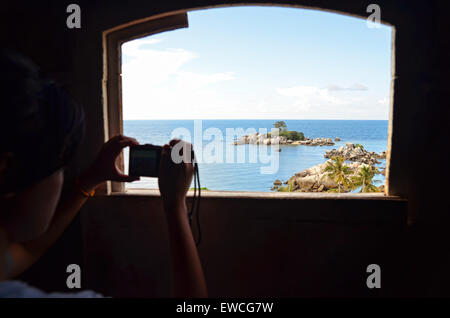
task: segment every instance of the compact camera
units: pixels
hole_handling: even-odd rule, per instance
[[[162,147],[149,144],[142,145],[130,146],[129,157],[129,176],[137,176],[158,177],[159,165],[160,163]]]

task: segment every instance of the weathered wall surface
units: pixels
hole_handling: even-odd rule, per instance
[[[352,200],[283,199],[275,200],[240,198],[233,200],[207,197],[202,200],[200,218],[202,239],[199,250],[211,296],[237,297],[246,296],[376,296],[393,294],[403,277],[396,277],[398,272],[397,261],[401,259],[403,247],[400,242],[405,234],[406,201]],[[91,203],[83,218],[85,225],[87,279],[93,288],[115,296],[149,296],[154,297],[169,296],[168,242],[165,220],[158,196],[133,196],[125,198],[116,196],[99,198]],[[366,267],[373,262],[383,267],[383,289],[379,291],[369,290],[366,286]],[[197,235],[197,229],[195,225],[193,234]]]

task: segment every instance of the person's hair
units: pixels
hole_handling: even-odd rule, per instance
[[[11,153],[13,165],[9,172],[14,176],[7,186],[8,189],[0,189],[0,191],[18,191],[47,176],[66,165],[73,155],[84,134],[84,114],[82,108],[69,99],[63,89],[54,82],[41,74],[37,66],[27,58],[13,51],[0,49],[0,67],[1,71],[0,88],[0,154]]]

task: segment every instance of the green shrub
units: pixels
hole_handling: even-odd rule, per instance
[[[289,189],[289,187],[287,186],[282,186],[278,188],[275,190],[278,192],[290,192]]]
[[[355,147],[359,148],[364,149],[364,146],[360,144],[356,144]]]
[[[301,132],[293,131],[289,131],[288,132],[286,123],[283,121],[279,121],[275,122],[274,127],[279,129],[279,136],[283,136],[287,138],[289,140],[296,141],[300,141],[305,139],[304,134]],[[267,137],[271,139],[271,133],[267,133]]]
[[[281,131],[279,135],[282,136],[286,137],[286,138],[291,140],[294,141],[304,140],[304,135],[302,132],[292,131]]]
[[[280,187],[276,189],[276,191],[281,192],[293,192],[293,186],[291,181],[290,180],[286,186],[280,186]]]

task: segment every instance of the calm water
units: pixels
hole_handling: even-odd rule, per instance
[[[349,142],[362,144],[366,150],[378,152],[387,150],[387,143],[388,121],[338,120],[285,120],[289,130],[302,131],[306,137],[314,138],[319,137],[331,138],[340,137],[341,141],[335,142],[335,146],[325,146],[319,147],[281,145],[279,154],[279,170],[272,174],[261,174],[260,167],[268,167],[270,163],[264,163],[259,160],[255,163],[236,163],[236,159],[231,163],[200,163],[199,167],[201,186],[213,190],[244,191],[270,191],[274,181],[278,179],[285,181],[296,173],[325,161],[324,154],[326,150],[337,148]],[[185,128],[190,131],[196,153],[200,152],[194,141],[194,120],[126,120],[124,124],[124,134],[135,138],[141,143],[149,143],[160,145],[167,143],[172,138],[172,132],[177,128]],[[217,128],[225,135],[226,128],[254,128],[258,131],[262,128],[271,129],[275,120],[202,120],[202,132],[209,128]],[[157,178],[141,178],[140,181],[126,184],[128,188],[157,188]],[[231,149],[242,147],[248,152],[251,147],[258,149],[256,145],[239,145]],[[128,152],[126,148],[125,153],[125,172],[128,167]],[[203,138],[203,149],[210,143],[212,139]],[[378,185],[385,184],[383,175],[377,175],[377,179],[383,181]],[[381,167],[385,167],[385,160],[382,160]],[[223,151],[225,159],[226,149],[224,145]]]

